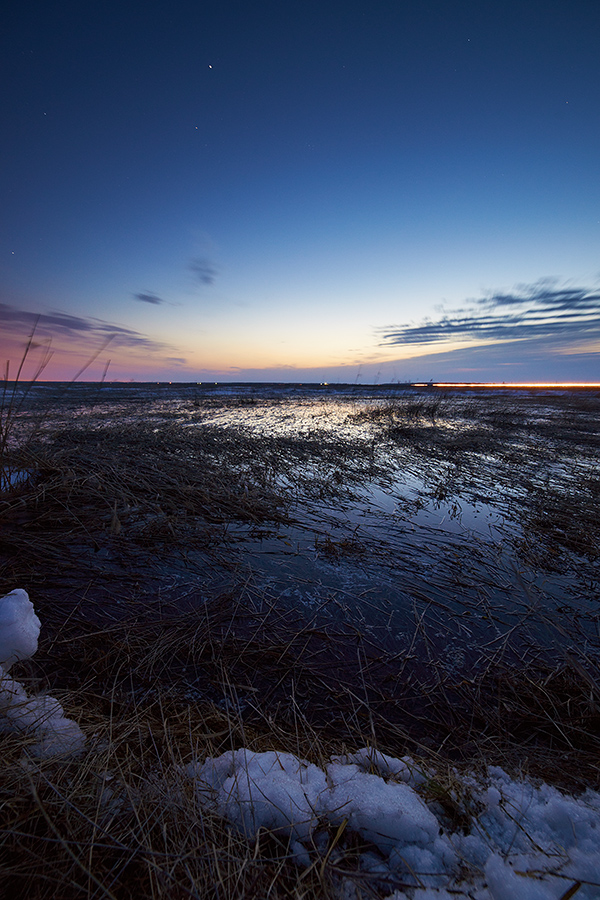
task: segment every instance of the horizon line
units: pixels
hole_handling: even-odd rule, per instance
[[[278,380],[266,381],[253,380],[201,381],[154,381],[138,381],[133,379],[104,381],[66,381],[58,379],[29,381],[25,380],[21,382],[5,378],[0,380],[5,386],[20,384],[25,387],[32,387],[36,385],[67,384],[110,386],[111,385],[178,385],[217,386],[240,384],[247,385],[289,385],[321,387],[339,387],[343,386],[356,388],[397,387],[403,386],[410,387],[446,388],[457,387],[510,388],[518,389],[528,388],[532,389],[541,388],[583,388],[600,389],[600,382],[568,381],[559,382],[541,381],[506,382],[490,381],[420,381],[416,382],[395,380],[390,382],[337,382],[283,381]]]

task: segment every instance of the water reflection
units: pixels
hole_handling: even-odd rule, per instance
[[[567,527],[558,513],[576,520],[584,507],[593,510],[598,467],[597,410],[592,397],[579,405],[562,396],[475,397],[461,393],[433,397],[397,389],[283,386],[199,386],[80,385],[70,387],[66,404],[57,387],[38,386],[32,393],[30,411],[34,415],[37,401],[57,404],[53,420],[94,422],[98,426],[139,421],[141,415],[156,431],[174,425],[194,429],[216,429],[222,439],[243,434],[251,444],[265,477],[286,499],[289,524],[227,524],[226,534],[236,582],[313,616],[350,623],[383,647],[412,656],[457,675],[502,659],[512,660],[537,647],[554,659],[598,644],[598,557],[575,550],[561,536]],[[186,557],[201,573],[204,562],[201,553],[190,549]]]

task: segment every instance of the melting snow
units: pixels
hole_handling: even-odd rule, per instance
[[[29,749],[33,754],[43,758],[57,754],[71,754],[83,749],[84,737],[78,725],[65,717],[60,702],[49,696],[28,697],[22,685],[7,674],[11,666],[17,661],[30,658],[36,652],[41,623],[26,592],[21,589],[16,589],[0,599],[0,730],[33,733],[38,741]]]
[[[409,757],[399,760],[366,747],[354,754],[333,758],[323,769],[289,753],[271,752],[258,753],[242,748],[188,767],[186,773],[194,779],[199,805],[222,816],[250,840],[263,828],[289,839],[291,852],[299,864],[308,866],[317,841],[312,840],[318,826],[346,824],[346,829],[357,833],[372,846],[362,854],[363,868],[388,880],[395,878],[404,887],[390,895],[389,900],[445,900],[462,896],[480,900],[555,900],[576,894],[578,899],[600,898],[600,794],[589,791],[576,800],[545,784],[537,787],[528,781],[511,779],[501,768],[491,767],[485,777],[466,776],[462,785],[471,795],[471,823],[467,834],[454,829],[438,804],[427,801],[427,785],[431,775],[418,769]]]

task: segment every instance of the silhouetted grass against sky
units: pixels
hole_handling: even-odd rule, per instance
[[[83,377],[98,379],[110,356],[109,379],[168,380],[445,380],[599,380],[600,68],[597,51],[600,9],[596,2],[483,3],[479,0],[357,4],[353,2],[62,3],[58,6],[24,0],[5,15],[1,50],[3,139],[0,149],[0,359],[17,359],[35,321],[37,339],[55,349],[46,377],[66,378],[111,335],[115,336]]]

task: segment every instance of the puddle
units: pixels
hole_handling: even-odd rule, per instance
[[[0,472],[0,492],[7,492],[27,483],[33,473],[28,470],[23,470],[19,469],[13,470],[9,469],[5,469]]]

